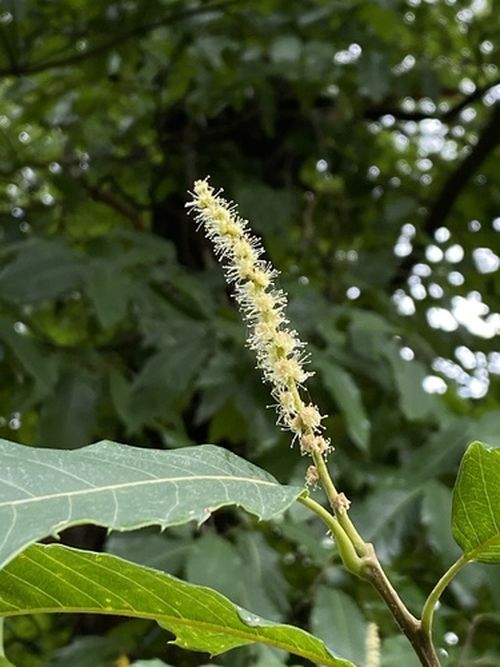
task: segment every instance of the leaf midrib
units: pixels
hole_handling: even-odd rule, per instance
[[[39,502],[52,499],[64,497],[64,498],[124,489],[134,487],[158,484],[173,484],[190,481],[218,481],[245,482],[259,485],[270,486],[279,486],[277,483],[250,477],[242,477],[230,475],[188,475],[181,477],[158,478],[151,480],[142,480],[111,485],[101,486],[95,486],[91,488],[77,490],[24,498],[13,501],[0,502],[0,508]]]
[[[476,561],[481,558],[481,553],[487,549],[492,546],[500,545],[500,532],[499,532],[470,551],[465,553],[465,557],[470,561],[474,560]]]
[[[122,606],[114,604],[113,606],[102,606],[98,604],[86,606],[70,606],[62,605],[59,600],[53,598],[57,606],[40,606],[27,608],[13,607],[14,611],[3,612],[5,616],[19,616],[28,613],[96,613],[110,615],[120,615],[135,618],[142,618],[155,621],[161,624],[164,618],[167,631],[167,622],[201,630],[209,631],[215,634],[220,633],[223,627],[224,633],[234,637],[246,640],[250,643],[257,641],[290,652],[293,646],[293,653],[301,656],[313,662],[337,667],[336,661],[330,659],[325,645],[325,655],[309,651],[292,642],[283,642],[279,640],[271,640],[259,631],[258,626],[253,626],[254,632],[248,632],[225,625],[221,620],[219,624],[161,612],[155,614],[139,610],[131,606]],[[46,569],[38,560],[33,560],[25,554],[20,558],[28,558],[37,568]],[[25,579],[5,569],[4,573],[14,577],[25,583]],[[297,631],[301,629],[289,625],[279,623],[275,625]],[[101,588],[113,597],[116,593],[100,583]],[[106,571],[107,568],[99,563],[93,563]],[[161,603],[166,603],[165,598],[157,596]],[[74,585],[66,579],[62,579],[66,585]],[[49,556],[46,552],[43,556]],[[126,575],[120,575],[127,579]],[[40,591],[45,595],[46,591]]]

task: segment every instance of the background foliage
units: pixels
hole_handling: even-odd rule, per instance
[[[251,220],[290,295],[290,318],[308,342],[315,374],[309,390],[329,415],[328,428],[337,449],[330,461],[366,538],[373,540],[404,598],[416,611],[441,573],[460,552],[448,532],[451,486],[466,443],[475,438],[500,446],[498,261],[500,141],[499,14],[491,0],[432,2],[390,0],[209,2],[170,0],[63,1],[3,0],[0,17],[0,378],[0,436],[33,445],[75,449],[103,437],[155,448],[178,448],[202,442],[219,443],[272,471],[282,482],[302,483],[305,463],[277,428],[250,354],[243,349],[244,331],[209,248],[184,213],[185,192],[195,178],[210,174]],[[95,527],[72,528],[64,537],[65,543],[111,552],[215,588],[232,600],[264,616],[310,628],[328,642],[333,626],[346,628],[339,654],[360,661],[367,620],[377,621],[383,636],[384,666],[412,665],[406,647],[376,596],[342,570],[328,537],[297,507],[280,523],[262,524],[239,512],[222,511],[204,526],[108,536]],[[166,646],[166,633],[148,622],[71,616],[38,616],[10,621],[6,629],[7,654],[21,667],[126,665],[155,658],[180,667],[208,664],[210,659]],[[498,645],[500,574],[493,566],[469,567],[452,585],[439,610],[436,637],[447,665],[500,665]],[[240,648],[209,664],[268,667],[293,663],[266,648]]]

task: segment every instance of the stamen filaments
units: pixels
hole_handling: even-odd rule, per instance
[[[307,358],[303,344],[295,330],[291,329],[284,313],[287,303],[286,294],[275,287],[274,281],[278,273],[269,262],[261,259],[264,251],[258,239],[250,234],[248,223],[237,214],[237,207],[223,198],[221,189],[216,192],[206,179],[195,181],[192,194],[193,200],[185,205],[193,211],[199,227],[203,227],[207,238],[213,243],[216,256],[221,260],[228,283],[233,284],[235,297],[249,328],[248,345],[255,352],[258,366],[262,371],[264,380],[272,385],[272,394],[277,402],[278,424],[293,433],[293,441],[298,440],[303,454],[318,454],[325,457],[332,448],[329,441],[323,437],[321,423],[324,418],[313,403],[306,404],[300,395],[299,390],[313,373],[304,369]]]

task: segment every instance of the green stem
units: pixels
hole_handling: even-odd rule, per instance
[[[317,452],[312,452],[311,456],[314,462],[319,478],[322,487],[334,512],[339,523],[348,537],[357,552],[358,556],[362,557],[369,554],[369,550],[368,546],[364,541],[351,521],[346,511],[339,511],[336,500],[337,501],[339,494],[330,475],[328,468],[322,454]],[[294,396],[297,409],[303,404],[297,385],[293,384],[290,388],[290,391]]]
[[[363,561],[357,554],[349,537],[346,533],[336,517],[334,516],[313,499],[309,497],[300,497],[299,501],[318,515],[329,528],[335,540],[338,551],[344,565],[349,571],[356,575],[360,576],[363,565]]]
[[[322,486],[328,498],[330,504],[336,514],[338,521],[354,546],[358,555],[362,557],[368,555],[369,551],[368,545],[364,541],[351,521],[346,511],[337,511],[336,504],[336,500],[339,494],[332,480],[325,461],[322,455],[314,452],[312,456]]]
[[[341,525],[338,518],[334,516],[318,503],[309,497],[300,497],[299,501],[320,517],[332,532],[340,555],[346,569],[366,580],[375,588],[386,604],[397,623],[412,645],[423,667],[441,667],[433,646],[431,638],[422,631],[421,622],[410,613],[385,574],[378,560],[372,544],[366,544],[367,554],[361,558],[357,553],[347,533]]]
[[[312,456],[319,480],[326,494],[334,515],[323,508],[320,504],[308,497],[300,497],[300,501],[319,516],[331,530],[341,558],[346,568],[358,576],[365,579],[375,588],[386,604],[401,629],[407,637],[423,667],[441,667],[435,650],[430,633],[424,632],[421,621],[413,616],[402,601],[381,567],[372,544],[365,542],[348,516],[346,499],[339,494],[331,477],[322,453],[312,451]],[[293,386],[290,391],[294,394],[296,403],[298,408],[302,402],[297,387]]]
[[[432,633],[432,626],[434,610],[437,603],[442,593],[451,581],[468,562],[470,562],[463,554],[444,574],[437,583],[425,602],[422,613],[422,631],[430,637]]]
[[[423,667],[440,667],[440,663],[434,648],[431,637],[423,632],[420,620],[414,617],[403,602],[389,580],[377,558],[373,545],[369,545],[373,553],[363,559],[364,567],[362,574],[371,584],[383,599],[398,625],[410,642],[420,662]]]

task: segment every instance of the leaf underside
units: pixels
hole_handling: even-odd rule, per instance
[[[224,449],[209,445],[166,451],[143,449],[105,441],[80,449],[70,451],[33,448],[0,440],[0,523],[2,530],[0,541],[0,568],[32,543],[74,524],[93,523],[115,530],[124,531],[150,525],[165,527],[195,521],[202,523],[218,508],[230,505],[240,506],[260,519],[269,519],[283,512],[305,491],[301,488],[280,485],[271,475]]]
[[[333,656],[322,641],[300,629],[267,621],[238,607],[217,592],[205,587],[186,583],[164,573],[131,563],[114,556],[81,551],[58,545],[32,545],[0,572],[0,616],[10,616],[31,613],[73,612],[100,613],[146,618],[156,621],[176,636],[175,644],[187,649],[206,652],[216,655],[236,647],[258,642],[276,647],[327,667],[354,667],[353,663]]]
[[[463,457],[453,493],[452,524],[453,535],[468,560],[473,560],[485,563],[500,563],[500,449],[491,448],[484,444],[476,441],[470,445]]]

